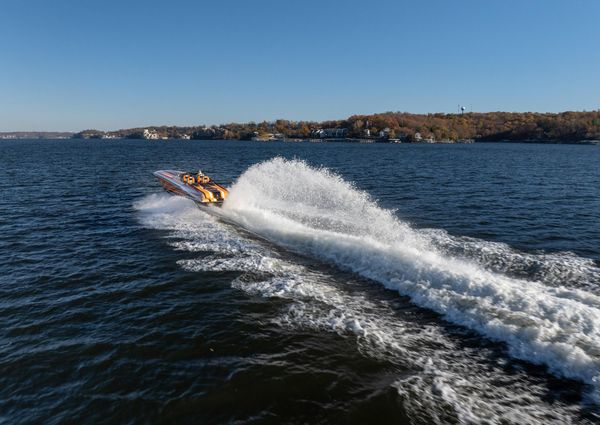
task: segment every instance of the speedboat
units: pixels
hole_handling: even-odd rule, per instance
[[[210,177],[199,171],[197,173],[171,170],[160,170],[153,173],[165,190],[171,193],[191,199],[199,206],[215,205],[220,206],[228,195],[228,190],[221,185],[213,181]]]

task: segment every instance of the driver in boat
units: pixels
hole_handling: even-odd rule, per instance
[[[209,177],[204,174],[200,169],[197,174],[197,180],[198,184],[205,183],[209,183],[210,179]]]

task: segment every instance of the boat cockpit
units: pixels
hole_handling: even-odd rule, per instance
[[[200,172],[196,173],[198,174],[189,173],[185,173],[181,175],[181,179],[184,183],[192,185],[198,185],[211,183],[211,178],[206,175]]]
[[[191,186],[198,191],[202,193],[203,197],[202,203],[222,203],[228,195],[228,190],[214,181],[208,176],[202,173],[202,171],[198,171],[198,173],[194,173],[190,172],[182,173],[180,177],[183,183]]]

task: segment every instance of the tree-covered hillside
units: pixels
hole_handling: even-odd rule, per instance
[[[344,129],[345,138],[374,138],[399,139],[410,141],[425,139],[436,140],[515,141],[570,142],[600,139],[600,111],[589,112],[537,113],[513,113],[505,112],[450,114],[415,114],[400,112],[389,112],[370,115],[354,115],[346,119],[321,122],[278,120],[271,122],[234,123],[211,126],[189,126],[185,127],[167,126],[125,129],[108,132],[93,130],[86,130],[75,135],[82,138],[109,137],[143,138],[145,129],[158,138],[172,138],[189,137],[193,139],[248,139],[272,134],[277,138],[306,138],[323,137],[319,130],[330,128]]]

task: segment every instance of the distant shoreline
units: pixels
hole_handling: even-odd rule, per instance
[[[341,143],[364,144],[378,144],[427,145],[445,145],[468,144],[531,144],[554,145],[593,145],[600,146],[600,140],[581,140],[577,141],[545,140],[484,140],[464,141],[460,140],[454,141],[414,141],[410,142],[406,141],[395,141],[372,139],[354,139],[350,138],[342,139],[281,139],[259,140],[237,139],[190,139],[172,138],[157,140],[151,140],[136,138],[112,138],[108,139],[94,138],[52,137],[3,137],[0,133],[0,144],[4,141],[25,140],[52,141],[60,140],[101,141],[111,141],[116,142],[127,140],[147,141],[150,143],[156,143],[173,141],[200,142],[214,141],[226,143],[237,141],[256,143],[258,144],[281,143],[326,143],[330,144]]]
[[[301,141],[379,143],[459,143],[488,142],[511,143],[598,144],[600,140],[600,110],[589,112],[535,113],[531,112],[519,113],[502,112],[445,114],[413,114],[401,112],[390,112],[368,115],[353,115],[346,119],[319,122],[279,120],[268,122],[233,123],[208,126],[149,126],[107,131],[89,129],[77,133],[67,132],[0,132],[0,139],[48,138],[107,139],[136,139],[159,140],[177,139],[192,140],[251,140],[265,142],[278,140],[289,141]]]

